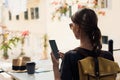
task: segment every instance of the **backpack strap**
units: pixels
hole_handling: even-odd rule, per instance
[[[89,54],[85,53],[85,51],[83,49],[79,48],[77,49],[78,53],[79,53],[84,56],[86,57],[90,56],[93,57],[95,65],[95,71],[94,69],[95,73],[94,71],[96,79],[97,80],[99,80],[100,73],[99,72],[99,64],[98,57],[100,56],[100,52],[95,53],[94,51],[93,54]],[[88,77],[88,80],[90,79]],[[89,77],[89,74],[88,76]]]
[[[100,73],[99,72],[99,62],[97,57],[94,57],[95,67],[95,72],[96,80],[99,80]]]

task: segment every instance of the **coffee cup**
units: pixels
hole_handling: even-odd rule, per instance
[[[26,65],[27,73],[30,74],[34,74],[35,72],[35,64],[36,66],[35,62],[27,62]]]

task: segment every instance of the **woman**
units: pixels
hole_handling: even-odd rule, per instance
[[[54,56],[53,57],[53,53],[51,53],[51,56],[53,64],[53,68],[55,79],[56,80],[79,80],[80,75],[79,77],[78,66],[78,60],[85,58],[86,57],[80,54],[84,54],[95,55],[98,53],[102,53],[99,55],[110,60],[113,60],[114,61],[113,57],[109,52],[101,50],[102,46],[101,41],[101,34],[100,30],[97,25],[98,21],[98,20],[97,16],[93,10],[86,8],[82,8],[84,9],[79,10],[71,17],[72,23],[70,23],[70,27],[72,30],[76,39],[80,39],[80,46],[72,50],[70,50],[63,55],[63,54],[59,52],[60,56],[63,58],[62,61],[61,67],[59,71],[59,60],[56,60]]]

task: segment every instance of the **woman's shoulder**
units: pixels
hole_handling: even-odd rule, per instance
[[[103,53],[106,54],[111,54],[112,56],[112,53],[108,51],[104,50],[101,50],[102,55]]]
[[[72,63],[77,62],[77,61],[82,59],[86,57],[85,56],[79,53],[78,50],[75,49],[77,48],[70,50],[65,53],[64,58],[63,60],[66,61],[64,60],[69,61]]]
[[[81,58],[83,58],[89,54],[93,54],[93,52],[89,50],[82,48],[79,47],[75,48],[66,52],[65,55],[66,56],[76,58],[76,57]],[[100,52],[100,56],[107,59],[114,61],[114,57],[113,57],[112,53],[108,52],[110,51],[101,50]]]
[[[78,57],[82,58],[80,57],[85,57],[86,56],[85,53],[90,53],[90,51],[88,50],[82,49],[84,48],[77,47],[73,49],[66,52],[65,55],[66,56]]]
[[[79,50],[81,49],[77,47],[75,48],[70,50],[65,53],[67,55],[74,55],[78,53],[78,49]]]
[[[78,57],[81,56],[79,57],[84,57],[88,55],[88,54],[92,54],[92,51],[78,47],[77,48],[70,50],[64,54],[67,56],[71,56],[76,57],[74,56]],[[101,50],[100,52],[100,56],[107,59],[114,61],[114,57],[113,57],[112,53],[108,52],[110,51]]]
[[[101,52],[100,56],[110,60],[114,61],[114,58],[111,52],[103,50],[101,50]]]
[[[70,50],[66,52],[65,55],[67,56],[72,55],[76,55],[77,53],[77,51],[75,50]]]

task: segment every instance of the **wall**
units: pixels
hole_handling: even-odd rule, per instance
[[[120,21],[119,23],[120,15],[119,16],[120,12],[120,9],[119,11],[120,5],[120,1],[118,0],[112,0],[112,8],[107,11],[107,14],[109,14],[105,17],[100,17],[100,21],[99,21],[101,28],[102,32],[104,35],[108,35],[109,37],[109,39],[113,39],[114,43],[113,47],[114,45],[114,49],[120,49],[120,44],[119,46],[120,42],[120,37],[119,39],[120,36],[119,31],[120,27],[119,29],[120,25]],[[114,51],[114,53],[115,61],[119,62],[120,58],[119,60],[120,53],[119,55],[120,51]]]
[[[36,2],[31,1],[33,0],[29,0],[27,7],[29,11],[28,13],[29,15],[28,14],[29,18],[30,19],[26,20],[24,18],[24,13],[21,13],[20,16],[20,20],[16,20],[16,18],[15,20],[16,16],[13,16],[13,18],[10,22],[8,19],[8,18],[7,16],[6,23],[9,29],[14,30],[28,30],[35,34],[40,35],[40,34],[44,34],[46,31],[45,32],[46,22],[46,14],[43,13],[46,13],[46,10],[42,10],[46,7],[45,5],[45,3],[46,5],[45,0],[35,0]],[[33,7],[39,7],[39,17],[41,18],[37,19],[33,19],[32,21],[30,13],[30,8],[32,8]]]
[[[119,29],[120,25],[120,20],[119,22],[120,16],[120,8],[119,10],[120,6],[120,0],[110,0],[112,1],[112,5],[111,9],[108,9],[105,17],[101,17],[100,15],[99,20],[99,25],[101,28],[103,35],[108,35],[109,40],[110,39],[113,39],[114,43],[113,47],[114,45],[114,49],[120,49],[120,44],[119,46],[120,42],[120,36],[119,31],[120,27]],[[119,60],[120,52],[120,51],[114,51],[114,56],[116,61],[119,62],[120,58]]]

